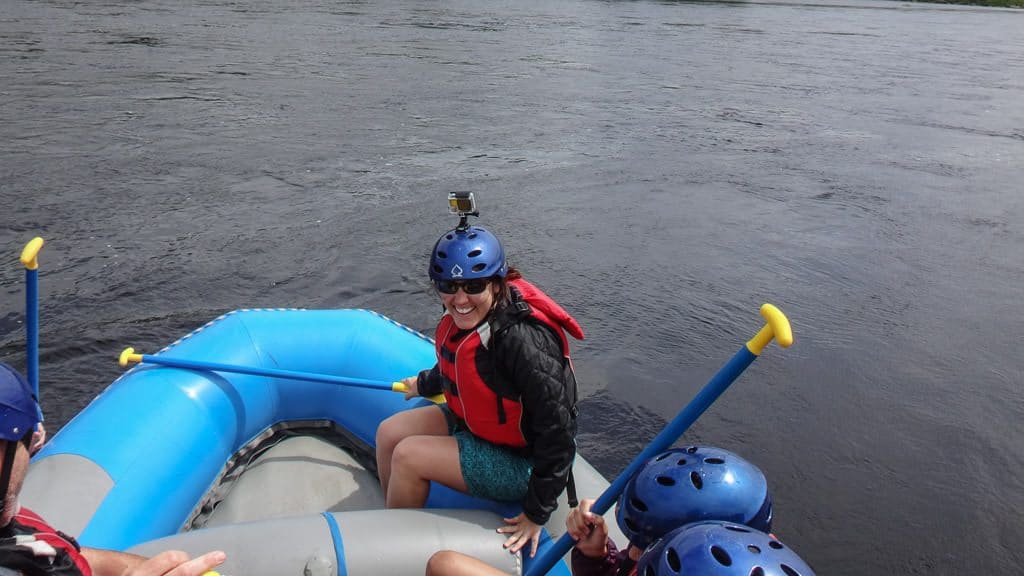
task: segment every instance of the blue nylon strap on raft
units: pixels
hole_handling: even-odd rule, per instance
[[[340,529],[336,520],[331,513],[323,512],[320,514],[326,519],[334,546],[336,558],[337,572],[337,576],[347,576],[343,539],[340,533]]]

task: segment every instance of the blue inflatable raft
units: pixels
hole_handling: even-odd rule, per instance
[[[181,549],[194,554],[221,548],[229,554],[221,573],[248,576],[302,574],[315,576],[421,574],[430,555],[440,549],[456,549],[475,555],[508,572],[519,574],[524,568],[521,559],[502,550],[503,537],[494,531],[503,517],[518,514],[517,505],[474,499],[435,484],[425,510],[385,510],[374,468],[373,445],[378,422],[398,411],[425,404],[427,400],[405,401],[402,394],[335,384],[142,364],[122,375],[51,440],[32,462],[22,502],[87,546],[154,554],[165,549]],[[428,338],[379,314],[364,310],[274,310],[239,310],[220,317],[160,351],[160,356],[256,367],[283,369],[391,382],[435,364],[433,344]],[[580,495],[600,495],[608,482],[580,457],[573,470]],[[548,523],[546,537],[560,537],[568,508],[563,497],[558,510]],[[563,562],[550,573],[569,574]]]

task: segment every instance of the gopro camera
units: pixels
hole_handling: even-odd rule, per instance
[[[468,215],[478,215],[475,199],[473,192],[462,191],[460,192],[450,192],[448,196],[449,208],[449,213],[459,215],[460,217]]]
[[[458,192],[450,192],[448,196],[449,208],[449,213],[458,215],[460,219],[458,226],[456,228],[457,231],[464,231],[468,229],[468,216],[479,216],[473,192],[464,191]]]

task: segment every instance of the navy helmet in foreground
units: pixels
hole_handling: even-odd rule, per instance
[[[618,502],[617,523],[633,545],[644,549],[656,539],[684,524],[706,520],[724,520],[746,525],[765,532],[770,531],[772,516],[772,501],[764,474],[754,465],[735,454],[723,449],[707,446],[692,446],[687,448],[673,449],[654,456],[628,481]]]
[[[687,525],[670,532],[645,551],[638,562],[637,576],[814,576],[813,570],[794,552],[774,537],[744,525],[720,521],[707,521]]]

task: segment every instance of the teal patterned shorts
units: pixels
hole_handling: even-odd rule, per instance
[[[458,445],[461,471],[470,494],[479,497],[501,501],[518,502],[525,496],[532,471],[532,464],[529,459],[511,450],[479,438],[459,425],[456,418],[446,406],[439,405],[443,412],[448,423],[449,433],[453,435]]]

